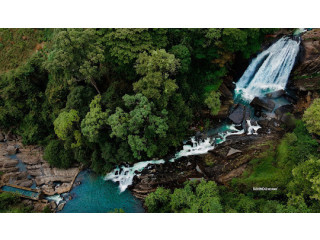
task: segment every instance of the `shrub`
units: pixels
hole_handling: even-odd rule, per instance
[[[319,122],[320,116],[320,98],[316,99],[315,99],[308,109],[304,112],[303,119],[303,120],[306,124],[306,126],[309,132],[312,133],[319,135],[320,135],[320,120]]]
[[[209,95],[205,100],[205,104],[211,109],[211,114],[213,115],[217,115],[219,111],[221,106],[220,97],[220,93],[215,91],[211,91]]]
[[[20,200],[19,196],[18,195],[6,192],[2,192],[1,194],[0,192],[0,211],[4,210],[8,210],[9,207],[13,205],[18,203]]]

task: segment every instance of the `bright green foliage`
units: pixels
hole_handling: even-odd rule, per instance
[[[72,151],[68,149],[65,149],[63,144],[61,141],[57,140],[53,140],[49,142],[49,143],[46,147],[44,153],[44,159],[49,162],[50,165],[54,167],[63,168],[67,168],[71,167],[71,166],[74,161],[74,157]]]
[[[64,111],[60,113],[58,117],[54,122],[54,129],[57,136],[62,140],[67,140],[71,134],[72,135],[73,135],[74,127],[77,123],[78,124],[80,119],[76,110],[72,109],[69,111]]]
[[[0,211],[6,210],[10,205],[13,205],[18,203],[19,201],[19,196],[17,195],[6,192],[2,192],[4,193],[0,193]]]
[[[97,142],[99,133],[102,129],[106,126],[109,113],[108,111],[104,111],[102,110],[101,101],[101,96],[97,95],[92,101],[90,104],[90,110],[82,121],[81,124],[81,130],[82,134],[88,138],[90,142]]]
[[[147,206],[148,210],[148,212],[154,213],[159,212],[169,212],[170,210],[169,204],[170,204],[171,197],[170,190],[160,187],[153,193],[149,194],[145,200],[145,205]]]
[[[310,159],[300,164],[295,168],[292,171],[293,176],[293,180],[290,184],[290,189],[295,193],[299,193],[309,197],[313,199],[320,200],[320,159],[316,158],[312,156]]]
[[[170,191],[162,188],[158,188],[155,192],[148,195],[145,202],[149,212],[182,212],[205,213],[215,213],[222,212],[223,209],[220,200],[219,191],[217,186],[215,182],[211,181],[202,181],[199,183],[190,181],[186,182],[184,188],[180,189],[175,189],[173,193],[170,193]]]
[[[137,73],[143,76],[139,81],[133,84],[134,90],[136,92],[141,93],[149,99],[152,99],[157,102],[161,102],[161,106],[166,107],[169,97],[176,91],[178,87],[175,80],[171,79],[169,75],[173,75],[179,66],[179,60],[177,60],[173,54],[168,54],[165,50],[161,49],[156,51],[151,51],[151,55],[144,53],[140,54],[137,62],[136,69]]]
[[[101,71],[101,64],[105,62],[104,52],[104,48],[100,42],[97,32],[93,29],[60,29],[54,31],[52,51],[49,53],[48,58],[45,64],[46,69],[57,76],[62,77],[66,80],[79,81],[85,81],[85,82],[93,85],[98,92],[100,92],[94,79],[99,78]]]
[[[213,116],[218,114],[219,111],[221,106],[220,99],[220,93],[215,91],[211,91],[207,98],[205,99],[205,103],[210,109]]]
[[[153,157],[158,150],[157,139],[165,137],[168,129],[167,120],[167,111],[165,110],[161,111],[158,116],[153,113],[154,104],[149,102],[147,98],[141,94],[137,94],[132,96],[126,94],[123,98],[124,103],[128,110],[128,113],[119,107],[115,110],[117,111],[109,117],[108,122],[112,130],[110,137],[114,136],[128,142],[135,158],[141,159],[143,152],[149,157]]]
[[[316,99],[315,99],[308,109],[305,112],[303,116],[303,121],[305,121],[306,125],[307,128],[310,133],[312,133],[316,134],[320,136],[320,120],[319,122],[320,116],[320,98]]]
[[[7,192],[4,192],[0,193],[0,213],[27,213],[32,212],[30,207],[25,207],[21,200],[21,199],[18,194],[15,194]]]
[[[111,56],[115,58],[115,62],[120,65],[125,64],[131,63],[137,58],[139,54],[154,49],[164,48],[167,44],[166,29],[147,29],[141,28],[137,29],[131,28],[129,29],[113,29],[106,34],[107,41],[106,43],[109,47]]]

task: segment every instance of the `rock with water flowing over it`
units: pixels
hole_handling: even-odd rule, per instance
[[[234,110],[229,116],[229,119],[232,120],[235,124],[239,124],[242,123],[242,122],[244,118],[245,110],[245,106],[241,104],[238,104],[238,105]]]
[[[256,97],[251,101],[250,105],[254,107],[256,109],[254,110],[259,110],[264,109],[268,111],[272,111],[273,110],[275,106],[275,102],[270,99],[264,97],[262,98]]]
[[[273,99],[281,97],[285,94],[285,91],[282,89],[280,90],[269,93],[268,92],[265,96],[268,98]]]

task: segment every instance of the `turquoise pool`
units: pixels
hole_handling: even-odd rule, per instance
[[[71,190],[70,195],[72,196],[72,200],[67,201],[65,206],[61,212],[64,213],[107,213],[121,208],[127,213],[137,213],[144,212],[141,201],[140,201],[132,195],[130,191],[127,190],[121,193],[117,184],[110,181],[105,181],[102,176],[97,175],[90,171],[87,170],[80,172],[75,182],[76,183],[80,181],[81,183],[80,185],[76,186]]]

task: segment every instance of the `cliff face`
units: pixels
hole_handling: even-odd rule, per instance
[[[299,65],[298,65],[293,74],[293,84],[298,90],[303,91],[311,91],[320,90],[320,29],[314,29],[307,32],[302,35],[302,54]]]

